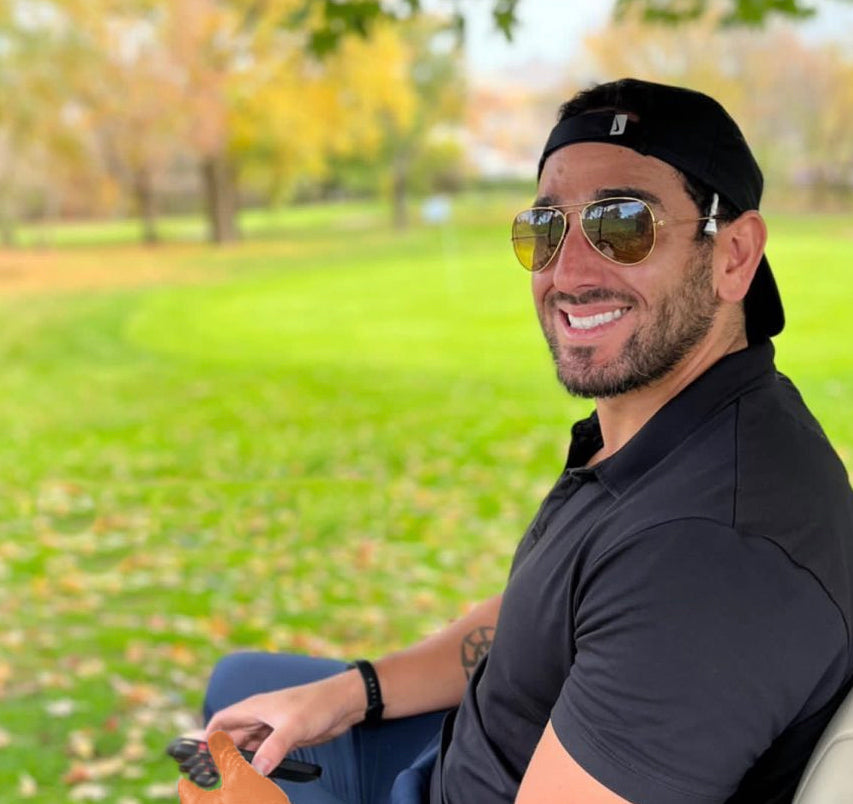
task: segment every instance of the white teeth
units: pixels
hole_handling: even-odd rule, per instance
[[[612,311],[585,317],[575,316],[568,314],[569,322],[572,328],[587,330],[617,320],[623,316],[630,308],[623,308]]]

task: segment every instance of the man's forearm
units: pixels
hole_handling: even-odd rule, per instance
[[[498,595],[478,605],[463,617],[408,649],[386,656],[375,663],[385,706],[383,716],[387,718],[402,717],[456,706],[460,703],[469,678],[480,658],[488,651],[498,618],[501,596]]]

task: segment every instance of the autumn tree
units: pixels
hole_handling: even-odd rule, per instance
[[[243,170],[251,174],[255,184],[262,180],[272,200],[287,197],[300,182],[324,180],[332,163],[355,154],[375,160],[382,146],[388,125],[400,130],[410,125],[418,97],[409,74],[410,53],[398,29],[388,24],[378,24],[367,38],[355,37],[342,42],[338,49],[322,58],[312,57],[297,47],[271,49],[265,61],[258,59],[255,69],[241,76],[232,93],[232,146]],[[277,38],[292,38],[293,34],[276,33]]]
[[[766,173],[773,175],[775,184],[796,184],[814,186],[824,197],[833,190],[848,185],[853,174],[853,57],[838,46],[807,44],[789,27],[772,27],[762,30],[722,30],[719,18],[712,15],[682,26],[649,26],[640,18],[626,19],[585,40],[584,67],[603,81],[628,75],[690,86],[718,97],[740,123]]]
[[[196,161],[204,194],[211,240],[237,237],[238,183],[242,177],[265,184],[270,197],[282,197],[300,180],[322,178],[331,160],[351,159],[353,154],[388,171],[400,220],[417,155],[425,153],[441,119],[452,119],[462,101],[457,78],[458,44],[444,50],[434,48],[438,37],[418,0],[264,0],[12,0],[0,4],[0,92],[15,103],[0,103],[0,234],[8,242],[27,187],[38,187],[49,211],[63,180],[93,196],[106,191],[94,174],[99,168],[136,203],[146,239],[156,239],[155,217],[158,180],[180,159]],[[636,55],[650,19],[680,22],[698,16],[720,27],[735,21],[761,23],[774,15],[803,16],[804,3],[794,0],[619,0],[615,12],[636,28],[622,53]],[[796,108],[811,109],[812,125],[795,133],[815,152],[832,152],[836,164],[846,165],[845,143],[850,143],[845,97],[851,82],[843,53],[824,58],[820,68],[833,70],[837,99],[817,106],[804,89]],[[766,92],[774,82],[758,67],[745,85],[748,54],[742,54],[732,79],[725,52],[713,57],[702,40],[691,54],[678,55],[701,80],[702,71],[717,70],[736,98],[761,97],[760,73]],[[496,27],[510,35],[517,21],[520,0],[490,0]],[[449,28],[464,34],[464,3],[450,4]],[[820,172],[830,181],[830,159],[803,169]],[[782,152],[788,139],[778,137],[766,147]],[[801,86],[803,80],[790,76],[791,86]],[[634,64],[622,72],[639,72]],[[688,38],[679,28],[674,37]]]
[[[265,175],[271,196],[279,195],[298,178],[321,175],[331,155],[377,152],[387,124],[404,129],[412,115],[414,91],[408,69],[408,50],[395,28],[380,22],[371,28],[371,36],[346,38],[335,51],[321,58],[311,50],[311,15],[304,19],[299,0],[269,0],[265,4],[240,0],[176,0],[168,4],[138,0],[43,0],[30,39],[22,35],[20,14],[7,22],[17,24],[16,48],[24,55],[26,42],[46,42],[31,61],[22,56],[2,80],[26,81],[30,89],[18,93],[24,103],[0,130],[0,146],[17,151],[23,147],[11,134],[31,131],[27,101],[31,98],[35,115],[57,114],[77,136],[81,154],[96,160],[135,200],[147,240],[154,240],[155,187],[157,176],[182,156],[194,159],[199,167],[211,239],[220,242],[237,238],[238,182],[241,171]],[[47,86],[46,94],[31,91],[35,84]],[[18,0],[18,8],[27,11],[28,3]]]
[[[0,104],[0,243],[10,247],[14,242],[14,222],[16,218],[21,168],[29,155],[25,137],[32,121],[31,105],[25,102],[22,106],[15,106],[9,103]],[[0,8],[0,97],[10,98],[21,95],[28,97],[23,90],[18,64],[27,59],[34,44],[29,36],[15,37],[11,7]]]
[[[62,64],[47,56],[53,53],[57,32],[41,24],[39,20],[20,13],[14,4],[0,5],[0,140],[0,235],[5,246],[14,243],[14,224],[24,211],[49,215],[58,205],[54,177],[68,173],[69,162],[78,166],[84,155],[67,119],[62,115],[57,78],[62,75]]]
[[[179,107],[173,70],[159,43],[159,4],[145,0],[43,0],[39,3],[9,0],[5,47],[0,48],[0,62],[14,60],[14,104],[5,105],[0,117],[17,121],[18,129],[26,130],[26,140],[14,144],[15,164],[29,156],[36,142],[37,158],[52,186],[45,192],[50,198],[64,186],[74,187],[78,197],[85,197],[89,212],[99,208],[99,195],[109,194],[109,186],[101,177],[108,176],[113,186],[131,196],[143,223],[143,237],[150,241],[156,240],[154,187],[157,175],[168,169],[181,147],[181,115],[168,112]]]
[[[339,182],[355,181],[363,187],[390,197],[394,223],[398,228],[406,226],[408,219],[408,199],[414,192],[429,192],[435,189],[435,181],[443,178],[445,186],[453,184],[448,172],[460,174],[462,159],[458,131],[465,111],[466,91],[460,43],[445,17],[421,17],[398,24],[395,28],[402,51],[402,58],[396,62],[400,77],[410,89],[410,99],[404,114],[390,106],[379,118],[379,125],[374,131],[375,136],[367,148],[339,155],[332,166]],[[384,69],[382,65],[364,63],[363,70]]]
[[[389,155],[391,192],[395,221],[400,227],[407,223],[406,201],[418,161],[426,159],[430,150],[441,148],[438,131],[461,120],[464,111],[465,91],[462,75],[462,50],[449,35],[445,21],[424,19],[406,25],[404,32],[410,55],[409,76],[415,91],[416,102],[413,116],[407,121],[388,117],[386,128],[386,151]]]
[[[156,183],[182,150],[187,123],[180,111],[181,87],[168,52],[162,45],[162,14],[149,0],[111,0],[93,8],[92,4],[66,0],[62,7],[65,17],[66,40],[58,55],[63,60],[63,80],[68,92],[61,102],[66,113],[73,113],[80,135],[93,151],[101,166],[131,198],[142,223],[143,239],[147,242],[156,242]]]
[[[302,19],[297,0],[271,0],[262,4],[240,0],[176,0],[161,10],[160,46],[168,55],[175,81],[181,89],[177,102],[163,110],[183,121],[186,144],[199,163],[211,239],[219,243],[237,238],[238,181],[242,170],[266,175],[270,195],[278,196],[299,177],[320,175],[330,155],[354,149],[369,150],[378,139],[377,126],[385,120],[405,121],[412,105],[412,92],[403,66],[405,52],[394,29],[377,24],[369,37],[348,39],[334,52],[321,59],[310,50],[310,19]]]

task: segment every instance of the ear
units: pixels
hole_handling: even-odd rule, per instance
[[[757,210],[751,210],[743,213],[735,220],[723,226],[717,235],[714,250],[714,269],[717,294],[722,301],[732,303],[739,303],[746,295],[764,251],[767,238],[766,224]]]

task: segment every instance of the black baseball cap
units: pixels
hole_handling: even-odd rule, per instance
[[[539,177],[548,155],[561,148],[578,142],[598,142],[623,146],[666,162],[685,174],[700,180],[723,197],[739,212],[758,209],[763,189],[762,173],[741,131],[733,119],[717,101],[702,93],[684,88],[626,78],[595,89],[604,90],[611,101],[603,108],[566,115],[551,131],[539,162]],[[785,322],[782,302],[767,257],[763,255],[744,302],[748,341],[752,343],[763,341],[781,332]]]

